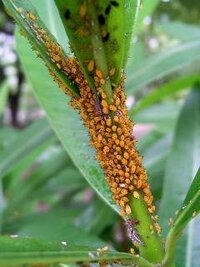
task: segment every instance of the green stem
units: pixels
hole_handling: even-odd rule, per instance
[[[162,265],[164,267],[173,267],[175,266],[174,261],[175,251],[177,239],[175,237],[173,229],[172,231],[170,231],[166,240],[165,247],[165,256],[163,260]]]
[[[161,237],[156,233],[152,231],[151,226],[154,223],[142,197],[138,199],[135,198],[131,196],[130,203],[131,208],[132,212],[131,216],[134,220],[138,221],[138,223],[135,227],[144,245],[139,246],[140,255],[146,259],[147,260],[153,263],[157,263],[161,262],[164,256],[164,249],[162,243]]]
[[[109,77],[108,69],[104,47],[102,41],[102,39],[98,22],[97,17],[96,11],[94,5],[93,0],[88,0],[88,9],[91,19],[91,37],[93,48],[94,57],[96,65],[96,68],[103,72],[104,80],[105,84],[102,84],[102,88],[106,94],[108,103],[111,103],[112,99],[112,90],[111,83]]]

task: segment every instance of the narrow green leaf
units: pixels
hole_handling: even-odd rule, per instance
[[[79,93],[78,89],[75,84],[70,81],[66,75],[61,69],[55,60],[52,59],[52,57],[48,51],[47,46],[44,41],[44,36],[49,38],[50,42],[54,43],[55,46],[57,43],[55,39],[45,26],[39,17],[36,11],[29,0],[25,2],[22,0],[2,0],[5,6],[8,13],[14,18],[16,22],[19,26],[23,35],[27,37],[32,47],[37,53],[37,54],[44,62],[50,72],[54,73],[55,77],[63,84],[67,86],[69,90],[71,90],[74,95],[78,95]],[[63,57],[67,57],[67,56],[61,47],[61,53]]]
[[[166,169],[162,201],[160,207],[160,217],[164,230],[165,234],[166,232],[167,223],[170,217],[174,217],[175,212],[180,208],[182,204],[194,174],[198,168],[200,164],[200,160],[199,156],[200,150],[200,123],[199,125],[200,117],[200,89],[194,89],[189,95],[179,117],[177,125],[175,131],[174,139],[172,145],[167,164]],[[170,197],[168,196],[170,191]]]
[[[135,256],[125,253],[113,252],[99,253],[96,251],[89,250],[88,248],[75,246],[69,246],[65,240],[61,242],[49,242],[36,239],[29,238],[5,237],[0,237],[0,266],[13,266],[27,264],[51,264],[66,263],[87,262],[91,262],[106,261],[107,263],[111,263],[115,261],[119,261],[127,263],[139,262],[142,260]],[[150,266],[152,265],[147,264],[142,266],[146,267]],[[143,259],[144,263],[147,262]]]
[[[31,175],[25,180],[17,183],[14,187],[9,190],[9,193],[11,196],[8,201],[6,209],[6,213],[9,213],[18,207],[20,208],[30,198],[34,191],[36,189],[46,182],[53,176],[62,168],[66,166],[67,166],[67,156],[65,151],[63,150],[59,150],[49,159],[43,162],[41,166]],[[67,181],[67,176],[66,179]]]
[[[52,131],[49,127],[47,122],[44,121],[46,120],[41,120],[36,122],[18,135],[9,145],[8,149],[4,150],[0,155],[0,176],[1,178],[10,171],[19,163],[28,156],[28,154],[32,152],[34,150],[39,146],[44,145],[50,142],[50,140],[55,139],[55,137]]]
[[[85,180],[79,172],[78,169],[73,166],[69,166],[69,162],[66,169],[66,166],[62,169],[55,175],[53,176],[49,182],[47,188],[45,184],[45,191],[47,191],[48,195],[50,191],[52,193],[59,192],[67,192],[73,190],[77,188],[84,188],[87,186],[87,182]],[[41,189],[43,190],[43,186]]]
[[[150,0],[152,1],[146,0],[142,0],[139,9],[140,7],[138,14],[136,22],[134,26],[134,34],[137,34],[142,30],[144,23],[145,18],[148,17],[148,18],[152,16],[154,11],[159,3],[161,1],[157,0]]]
[[[150,127],[154,129],[155,129],[161,133],[167,133],[173,130],[176,124],[182,105],[182,103],[177,103],[177,101],[165,101],[167,102],[163,102],[155,104],[142,110],[135,114],[131,114],[134,121],[139,124],[140,123],[145,124]]]
[[[200,208],[200,168],[195,177],[189,190],[182,206],[179,212],[167,237],[166,244],[166,254],[164,262],[169,263],[173,257],[175,252],[175,247],[179,237],[181,236],[182,232],[190,220],[200,213]],[[193,267],[198,266],[196,261],[192,260],[197,254],[192,256],[197,250],[200,243],[195,237],[194,234],[199,226],[200,220],[191,223],[190,222],[187,235],[184,236],[187,237],[181,245],[181,247],[179,243],[179,249],[185,250],[187,251],[186,258],[185,263],[184,261],[185,266],[189,267]]]
[[[181,90],[188,88],[188,89],[192,87],[195,82],[200,81],[200,75],[198,74],[192,74],[194,75],[185,76],[175,80],[171,81],[168,83],[159,88],[158,88],[152,90],[146,95],[130,110],[130,114],[132,115],[145,108],[153,104],[166,98],[175,94]]]
[[[41,4],[41,0],[30,0],[33,6],[34,6],[42,20],[45,25],[58,42],[59,39],[59,43],[62,47],[64,51],[68,54],[70,54],[71,53],[68,42],[68,39],[65,33],[65,30],[63,25],[59,14],[54,0],[49,0],[44,2],[46,3]]]
[[[184,207],[188,205],[192,199],[196,197],[196,193],[197,194],[199,193],[200,185],[200,168],[197,172],[195,177],[190,187],[184,202],[182,207]],[[198,206],[196,211],[198,211],[200,208],[200,206]],[[199,203],[200,205],[200,202]]]
[[[106,205],[101,200],[97,199],[96,201],[92,203],[89,207],[85,209],[81,215],[75,220],[78,224],[89,232],[99,235],[105,228],[112,225],[114,220],[114,212]]]
[[[170,49],[168,48],[167,50],[160,53],[152,56],[144,60],[137,65],[132,66],[130,63],[126,72],[127,74],[127,84],[126,86],[127,92],[129,95],[150,83],[160,79],[167,75],[171,74],[179,70],[183,70],[183,67],[187,66],[200,60],[200,55],[198,52],[200,49],[200,43],[199,39],[194,39],[184,43],[176,46]]]
[[[162,30],[171,37],[183,41],[187,41],[198,38],[200,37],[200,30],[198,26],[196,25],[188,24],[181,22],[175,21],[171,22],[171,21],[167,23],[162,23],[158,25],[161,30]]]
[[[160,207],[160,217],[163,229],[165,235],[167,231],[167,223],[169,219],[174,217],[176,212],[181,207],[192,179],[200,164],[199,160],[200,146],[200,142],[199,138],[200,134],[200,90],[197,88],[190,92],[187,98],[184,106],[182,110],[177,124],[171,149],[166,166],[166,171],[164,179],[163,195]],[[191,244],[193,243],[194,235],[192,234],[194,230],[194,225],[190,225],[187,232],[186,232],[181,240],[181,242],[177,248],[177,256],[182,258],[182,263],[181,267],[188,266],[192,267],[192,265],[187,265],[187,261],[190,261],[193,252]],[[176,239],[171,232],[167,239],[166,249],[167,251],[166,260],[173,259],[173,256],[176,244]]]
[[[199,169],[195,177],[189,190],[182,206],[178,214],[174,223],[173,230],[176,233],[180,233],[184,228],[189,221],[193,218],[197,216],[200,211],[200,169]]]
[[[78,243],[81,246],[85,246],[89,247],[94,250],[98,248],[98,247],[102,247],[106,245],[105,242],[96,236],[96,233],[93,234],[88,232],[82,225],[79,227],[76,222],[77,222],[77,216],[82,210],[80,206],[77,210],[78,211],[73,211],[73,209],[69,207],[61,212],[56,212],[55,208],[47,212],[43,212],[42,214],[36,214],[28,221],[23,224],[17,232],[20,237],[31,237],[45,240],[50,241],[59,241],[66,240],[70,246]],[[72,211],[75,213],[72,215]]]
[[[136,33],[137,24],[140,16],[141,16],[141,0],[131,0],[127,1],[125,0],[124,3],[124,7],[125,7],[123,11],[124,16],[124,20],[123,21],[125,25],[125,31],[124,29],[125,39],[125,49],[124,47],[125,52],[124,59],[124,63],[123,68],[125,68],[128,57],[129,57],[130,49],[132,45],[132,41],[133,37]],[[121,44],[120,35],[119,37],[119,41]],[[118,19],[116,15],[115,20],[117,20]]]

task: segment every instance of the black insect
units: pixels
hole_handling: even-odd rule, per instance
[[[107,32],[105,36],[102,37],[103,42],[107,42],[109,39],[110,34]]]
[[[105,23],[105,18],[101,13],[98,18],[99,23],[100,25],[104,25]]]
[[[64,14],[64,16],[66,20],[70,19],[71,14],[69,9],[67,9]]]
[[[109,15],[109,14],[111,10],[111,5],[108,5],[105,10],[105,15]]]
[[[115,6],[116,7],[120,6],[118,5],[120,4],[116,1],[111,1],[111,5]]]

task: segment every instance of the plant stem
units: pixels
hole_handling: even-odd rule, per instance
[[[104,79],[105,84],[102,84],[102,88],[105,93],[107,97],[107,102],[111,104],[112,96],[112,90],[111,83],[109,77],[108,68],[106,60],[106,55],[105,53],[99,26],[96,11],[94,5],[93,0],[88,0],[88,10],[91,17],[91,37],[93,48],[93,52],[96,65],[96,68],[103,72]]]
[[[165,256],[163,260],[162,265],[164,267],[173,267],[175,266],[174,262],[175,250],[177,239],[175,238],[173,228],[169,233],[167,239],[166,238],[165,249]]]
[[[147,260],[153,263],[157,263],[161,262],[164,256],[164,251],[161,238],[157,233],[153,232],[152,231],[151,227],[154,223],[142,197],[138,199],[135,198],[131,196],[130,203],[132,212],[132,216],[131,216],[134,220],[138,221],[138,224],[136,225],[136,229],[144,245],[139,247],[140,255],[146,259]]]

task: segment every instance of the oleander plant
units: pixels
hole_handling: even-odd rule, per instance
[[[156,0],[25,0],[2,0],[6,12],[9,16],[9,20],[15,22],[16,52],[21,63],[16,66],[23,74],[25,92],[30,88],[38,102],[39,118],[28,126],[21,126],[16,123],[14,128],[5,124],[1,118],[0,143],[0,230],[0,266],[26,266],[37,267],[60,266],[102,266],[177,267],[198,267],[200,259],[199,217],[200,205],[200,69],[198,65],[200,44],[200,27],[178,22],[159,23],[151,29],[153,35],[158,37],[149,39],[149,48],[145,50],[144,45],[149,37],[142,28],[143,22],[150,24],[152,13],[160,2]],[[4,78],[0,91],[0,115],[2,115],[7,99],[13,99],[7,82]],[[150,48],[155,49],[156,45],[162,45],[162,49],[146,57]],[[8,69],[5,73],[10,73],[6,62],[3,67]],[[10,100],[11,109],[14,109]]]

